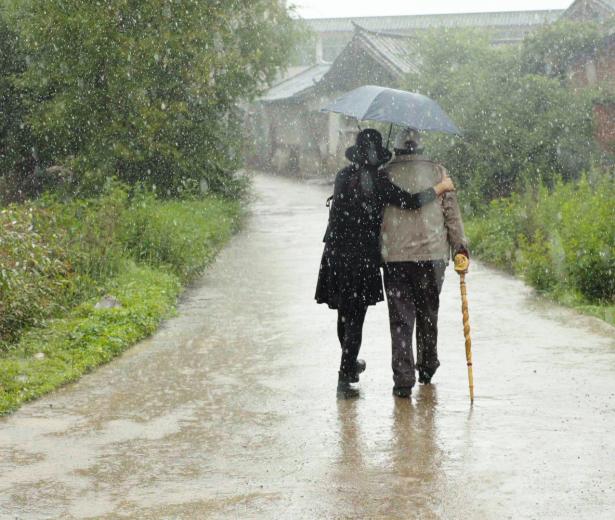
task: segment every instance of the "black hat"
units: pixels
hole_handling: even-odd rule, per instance
[[[356,144],[346,150],[346,158],[354,164],[363,165],[367,164],[373,166],[379,166],[391,160],[392,156],[390,151],[383,147],[381,134],[378,130],[372,129],[365,129],[360,131],[356,138]]]

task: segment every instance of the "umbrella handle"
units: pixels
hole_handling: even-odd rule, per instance
[[[390,126],[387,139],[387,143],[385,148],[388,150],[389,145],[390,141],[391,134],[392,132],[392,128],[393,124],[390,124]]]

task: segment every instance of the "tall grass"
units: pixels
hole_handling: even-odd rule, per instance
[[[225,242],[238,226],[239,202],[213,197],[206,200],[170,201],[161,202],[150,196],[144,196],[135,201],[131,207],[130,217],[122,228],[122,242],[135,260],[155,267],[169,269],[184,281],[188,281],[198,275],[214,256],[220,244]]]
[[[483,215],[475,217],[468,222],[467,229],[473,249],[479,257],[490,263],[521,275],[533,286],[539,290],[558,295],[572,295],[580,302],[599,305],[615,305],[615,187],[611,178],[603,175],[590,180],[587,176],[576,183],[558,184],[551,190],[542,188],[492,202]]]
[[[49,197],[22,205],[12,205],[0,212],[0,352],[9,348],[26,328],[39,325],[46,319],[59,315],[88,298],[105,293],[109,280],[118,275],[129,260],[172,274],[184,282],[199,274],[237,227],[239,211],[239,202],[218,198],[211,198],[180,201],[160,201],[151,196],[140,196],[132,200],[121,186],[111,186],[101,197],[85,200],[65,200]]]

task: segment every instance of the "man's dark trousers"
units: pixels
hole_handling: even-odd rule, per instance
[[[389,316],[392,344],[392,368],[395,387],[413,387],[416,381],[412,342],[413,330],[416,321],[417,353],[416,369],[423,369],[433,374],[440,364],[437,351],[439,296],[443,284],[446,264],[444,260],[420,262],[393,262],[385,264],[384,279],[389,312]]]

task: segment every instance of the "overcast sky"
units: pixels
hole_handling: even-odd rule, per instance
[[[348,17],[388,15],[432,14],[441,13],[478,12],[553,9],[564,9],[571,5],[573,0],[499,0],[495,2],[491,0],[425,0],[421,1],[413,0],[291,0],[287,3],[296,5],[298,14],[305,18],[330,17]]]

